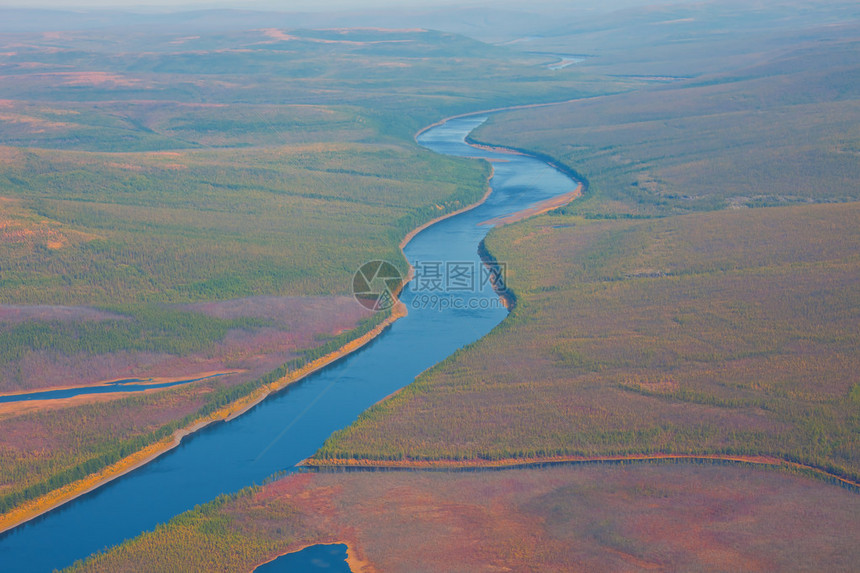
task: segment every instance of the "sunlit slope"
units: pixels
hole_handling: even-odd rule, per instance
[[[860,67],[856,64],[857,41],[822,42],[820,46],[790,50],[759,65],[621,95],[582,100],[547,110],[523,110],[496,118],[476,132],[475,138],[545,153],[586,176],[590,184],[588,197],[571,205],[568,212],[600,217],[662,215],[721,208],[857,200],[860,196],[860,146],[855,127],[860,121]]]
[[[481,164],[447,160],[404,144],[333,143],[253,149],[111,154],[40,150],[12,151],[2,174],[7,238],[0,247],[4,262],[0,284],[0,302],[39,304],[103,304],[150,301],[175,302],[232,298],[257,294],[324,294],[348,292],[350,276],[361,262],[378,257],[400,262],[396,244],[415,222],[473,202],[484,193],[487,171]]]

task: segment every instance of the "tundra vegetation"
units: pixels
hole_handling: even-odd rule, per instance
[[[594,90],[570,74],[559,77],[537,65],[541,59],[450,34],[425,31],[290,31],[263,29],[189,35],[118,26],[93,32],[4,34],[0,67],[11,80],[0,87],[0,299],[0,393],[89,384],[120,378],[172,377],[227,370],[227,376],[133,396],[117,394],[55,402],[5,404],[0,413],[0,513],[95,471],[275,379],[288,370],[369,330],[384,317],[371,316],[347,298],[353,271],[367,259],[388,259],[406,269],[398,244],[408,231],[426,221],[474,202],[485,192],[489,166],[441,156],[417,147],[412,138],[417,128],[439,117],[475,108],[500,106]],[[599,89],[621,89],[632,82],[617,81]]]
[[[364,472],[344,474],[294,474],[279,481],[221,498],[182,514],[165,525],[67,569],[76,572],[155,572],[167,570],[246,571],[276,556],[313,543],[347,543],[357,572],[362,562],[382,571],[489,571],[497,569],[556,571],[665,569],[762,571],[818,569],[822,562],[837,570],[851,569],[858,558],[855,521],[860,495],[786,473],[713,465],[633,465],[627,464],[461,473],[419,472]]]
[[[496,115],[472,135],[476,141],[532,151],[577,174],[589,184],[584,197],[546,216],[492,231],[484,245],[498,259],[508,262],[508,282],[519,302],[512,315],[489,336],[452,356],[392,398],[365,413],[355,424],[334,435],[315,456],[321,466],[338,460],[481,460],[658,453],[771,455],[814,466],[856,482],[860,477],[860,416],[857,409],[858,277],[860,166],[856,128],[860,120],[856,29],[836,27],[816,42],[807,39],[788,42],[783,52],[761,56],[752,64],[630,92]]]
[[[598,221],[556,214],[494,231],[486,247],[509,266],[508,286],[517,294],[517,305],[511,316],[489,336],[452,356],[396,395],[366,412],[356,423],[333,436],[317,455],[323,464],[330,459],[458,460],[671,453],[773,455],[819,467],[856,481],[860,476],[860,450],[856,394],[858,301],[857,282],[860,277],[858,203],[702,213],[650,220]]]
[[[416,158],[411,168],[472,182],[466,203],[478,194],[487,172],[479,164],[431,157],[408,143],[414,130],[445,115],[508,104],[571,100],[567,104],[499,113],[473,135],[476,141],[533,152],[576,174],[587,184],[584,197],[547,215],[494,230],[485,242],[491,255],[508,263],[508,282],[519,302],[510,317],[484,339],[456,353],[327,441],[312,460],[315,465],[476,461],[525,461],[565,456],[676,454],[772,456],[809,465],[849,480],[860,480],[858,356],[858,165],[858,9],[852,2],[785,2],[746,7],[734,2],[706,2],[559,19],[525,40],[499,47],[435,32],[408,46],[370,42],[405,39],[402,32],[350,31],[266,32],[268,47],[243,45],[243,51],[208,53],[225,38],[194,38],[180,57],[167,45],[135,60],[88,55],[108,70],[97,89],[152,96],[175,92],[208,106],[242,99],[233,126],[240,133],[258,113],[270,119],[239,139],[252,150],[338,144]],[[753,570],[850,568],[857,560],[856,492],[789,473],[734,466],[616,464],[486,472],[303,473],[217,500],[76,566],[74,570],[242,570],[309,543],[347,541],[357,557],[382,570],[480,570],[497,566],[559,570],[642,568]],[[111,122],[111,136],[142,156],[174,145],[183,161],[202,161],[223,151],[225,133],[187,126],[196,117],[230,118],[230,113],[201,108],[170,124],[174,111],[133,118],[134,130]],[[347,224],[383,228],[390,253],[403,229],[448,209],[453,186],[431,199],[376,219],[367,213]],[[302,129],[269,129],[286,110],[267,99],[272,88],[307,114],[322,110],[348,117],[330,132],[306,119]],[[182,305],[202,295],[166,272],[159,298],[133,298],[143,304]],[[40,154],[78,140],[88,156],[104,152],[86,124],[63,142],[40,131]],[[291,59],[289,73],[249,86],[236,81],[236,61],[253,70]],[[221,66],[215,96],[178,72]],[[27,87],[78,102],[79,77],[69,87],[45,80]],[[61,225],[49,197],[23,205],[34,216]],[[233,297],[260,294],[247,285],[275,283],[239,272]],[[583,62],[560,70],[547,70],[548,54],[581,54]],[[116,119],[106,102],[76,111],[105,125]],[[106,228],[69,228],[66,242],[104,240],[74,233],[106,233]],[[349,265],[319,271],[321,278],[351,271]],[[135,84],[120,83],[131,71],[141,74]],[[357,191],[356,206],[374,196]],[[268,190],[270,181],[243,175]],[[337,176],[363,170],[353,163]],[[157,161],[174,162],[163,150]]]

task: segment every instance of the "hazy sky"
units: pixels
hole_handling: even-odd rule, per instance
[[[544,9],[554,6],[569,8],[576,6],[583,9],[603,11],[635,5],[679,3],[698,0],[603,0],[599,2],[592,0],[531,0],[524,5],[518,0],[243,0],[0,0],[0,8],[45,8],[78,9],[95,8],[138,11],[143,10],[172,11],[206,8],[233,8],[251,10],[270,10],[282,12],[353,10],[384,7],[436,7],[448,5],[458,5],[503,6],[528,10],[540,6]]]
[[[0,0],[0,7],[28,8],[43,7],[71,9],[89,8],[128,9],[134,10],[150,8],[180,10],[184,8],[234,8],[285,11],[315,11],[371,8],[385,6],[435,6],[449,4],[464,4],[455,0],[289,0],[285,1],[263,0],[240,1],[234,0]]]
[[[506,11],[527,14],[539,18],[557,18],[563,15],[597,13],[648,5],[717,2],[722,0],[599,0],[529,0],[525,3],[521,0],[0,0],[0,10],[11,8],[44,8],[86,12],[104,10],[137,14],[157,14],[209,9],[237,9],[251,11],[291,13],[368,12],[367,16],[374,15],[382,17],[389,10],[397,25],[403,25],[397,18],[420,18],[429,14],[436,18],[431,24],[422,23],[413,25],[437,27],[441,25],[437,19],[446,13],[446,7],[490,9],[497,8],[498,15]],[[28,20],[26,27],[30,30],[35,24]],[[63,25],[53,20],[50,25],[55,27]],[[0,29],[5,28],[0,20]]]

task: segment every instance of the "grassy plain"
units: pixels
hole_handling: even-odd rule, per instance
[[[319,344],[369,315],[352,297],[260,297],[166,306],[133,305],[115,306],[111,312],[89,308],[45,305],[0,305],[0,311],[5,317],[0,334],[3,344],[0,391],[10,393],[49,387],[67,387],[120,378],[167,378],[225,369],[257,371],[285,362],[302,350]]]
[[[860,16],[858,5],[850,0],[770,0],[751,5],[743,0],[696,2],[625,2],[625,7],[615,3],[605,5],[607,9],[588,12],[575,8],[565,15],[563,9],[556,17],[555,25],[528,40],[528,50],[549,54],[571,54],[583,58],[576,67],[617,78],[631,78],[657,85],[683,79],[734,71],[770,60],[787,48],[802,49],[843,36],[856,36],[856,21]]]
[[[222,499],[175,518],[164,526],[70,568],[69,572],[194,570],[221,571],[249,570],[274,556],[314,543],[347,542],[355,563],[364,562],[352,571],[538,571],[743,570],[748,571],[850,569],[859,556],[853,533],[860,497],[845,490],[777,472],[740,467],[681,465],[584,466],[477,473],[401,472],[293,475],[230,499]]]

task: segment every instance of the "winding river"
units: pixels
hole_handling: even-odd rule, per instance
[[[490,331],[507,315],[483,272],[476,248],[489,229],[483,222],[523,210],[573,190],[577,183],[542,161],[530,157],[489,152],[464,144],[465,136],[484,121],[486,115],[451,119],[420,134],[418,143],[441,154],[486,158],[494,162],[493,193],[480,206],[433,224],[416,235],[403,251],[416,270],[416,277],[400,295],[410,312],[368,345],[282,391],[230,422],[214,424],[184,439],[180,445],[149,464],[40,517],[0,535],[0,570],[7,572],[40,572],[64,567],[79,559],[150,529],[197,504],[262,481],[312,455],[333,432],[350,424],[358,415],[379,400],[410,383],[419,373]]]

